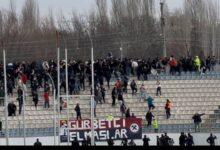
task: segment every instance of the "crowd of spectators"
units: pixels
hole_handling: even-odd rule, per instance
[[[174,139],[168,136],[167,133],[160,134],[162,135],[160,136],[156,136],[156,146],[174,146],[174,145],[183,147],[186,146],[188,147],[195,146],[194,139],[191,133],[186,134],[183,132],[181,132],[179,138],[179,143],[174,143]],[[130,139],[130,142],[128,138],[123,138],[121,141],[120,147],[121,146],[137,146],[137,145],[134,140],[135,139]],[[206,139],[206,142],[211,146],[215,146],[215,141],[217,138],[216,136],[211,133],[210,132],[210,136]],[[147,147],[151,146],[150,144],[151,138],[146,135],[145,134],[143,140],[142,138],[143,143],[142,147]],[[84,138],[82,142],[81,141],[81,146],[91,146],[91,140],[89,136],[86,136],[88,137]],[[72,142],[72,146],[76,148],[79,148],[80,146],[80,144],[76,137]],[[108,146],[115,146],[115,144],[114,140],[110,137],[107,141]]]
[[[178,59],[173,56],[169,58],[160,58],[158,57],[154,59],[131,59],[125,58],[122,60],[110,57],[103,59],[97,59],[94,63],[94,75],[95,87],[94,92],[95,106],[99,103],[101,104],[106,103],[106,87],[110,90],[110,82],[112,78],[116,79],[115,85],[111,90],[112,104],[113,108],[116,104],[116,99],[120,102],[120,107],[121,117],[131,117],[130,113],[130,108],[126,107],[124,100],[124,94],[127,94],[128,90],[127,89],[130,76],[136,76],[138,80],[148,80],[148,75],[157,73],[166,72],[168,67],[171,75],[178,74],[180,76],[181,72],[194,71],[202,73],[213,70],[216,63],[215,56],[206,58],[204,61],[197,56],[195,58],[189,57],[183,57]],[[43,88],[44,109],[50,108],[50,87],[49,82],[51,82],[48,74],[52,77],[57,93],[57,63],[53,60],[48,61],[40,62],[36,61],[32,62],[8,63],[7,68],[7,93],[9,96],[13,96],[13,90],[17,88],[17,99],[19,106],[18,113],[21,114],[23,103],[23,86],[30,82],[31,94],[34,105],[37,109],[39,98],[39,88]],[[68,84],[66,87],[65,61],[61,60],[59,65],[60,69],[60,85],[61,91],[66,92],[68,86],[69,95],[79,94],[82,91],[86,90],[85,82],[88,81],[91,90],[91,84],[92,80],[91,73],[91,61],[77,61],[72,58],[68,60]],[[151,96],[147,94],[144,83],[139,88],[134,79],[130,84],[133,96],[139,92],[139,97],[140,101],[147,101],[149,109],[146,115],[146,119],[148,123],[148,126],[151,126],[153,120],[153,126],[156,132],[158,128],[157,120],[152,111],[155,107],[153,103],[154,101]],[[0,85],[0,104],[3,105],[4,90],[3,85],[3,66],[0,65],[1,72],[0,77],[1,84]],[[9,116],[15,116],[17,108],[13,101],[8,104]],[[165,105],[166,115],[167,119],[170,119],[172,103],[169,99]],[[162,95],[162,89],[159,79],[156,83],[156,95],[158,96]],[[77,119],[82,119],[79,103],[75,108]],[[62,111],[62,106],[63,102],[61,97],[60,101],[61,105],[60,111]],[[104,81],[107,81],[107,85],[104,85]]]

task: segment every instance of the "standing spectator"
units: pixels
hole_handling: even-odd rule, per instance
[[[118,101],[121,101],[123,103],[124,102],[123,93],[122,91],[118,93]]]
[[[128,146],[128,142],[127,138],[123,138],[121,144],[123,146]]]
[[[120,111],[122,115],[122,119],[124,115],[126,110],[126,106],[125,106],[124,102],[122,102],[120,107]]]
[[[97,101],[94,101],[94,117],[96,117],[96,113]]]
[[[140,88],[140,102],[141,102],[143,98],[144,100],[146,92],[145,91],[145,87],[143,82]]]
[[[130,146],[136,146],[136,144],[132,138],[128,144]]]
[[[178,66],[177,60],[173,57],[175,56],[171,55],[169,62],[168,62],[170,66],[170,74],[173,75],[174,75],[174,74],[176,70],[177,64]]]
[[[161,146],[165,146],[166,145],[165,141],[166,143],[165,138],[164,134],[163,133],[159,139],[159,145]],[[168,145],[168,144],[167,143],[167,145]]]
[[[210,145],[211,146],[215,146],[215,139],[216,141],[217,137],[211,133],[209,137],[208,136],[207,141]]]
[[[101,89],[98,87],[96,87],[95,90],[95,96],[94,98],[98,104],[99,101],[101,105],[102,103],[102,96]]]
[[[21,72],[20,75],[23,85],[24,83],[25,85],[28,79],[26,74]]]
[[[126,119],[127,118],[130,118],[131,117],[130,113],[130,109],[128,107],[125,114]]]
[[[212,56],[211,61],[211,71],[214,71],[214,68],[216,64],[216,61],[215,56]]]
[[[148,112],[147,112],[145,117],[147,122],[148,122],[147,127],[151,126],[152,120],[154,116],[151,111],[152,110],[148,110]]]
[[[166,114],[167,119],[169,119],[171,115],[170,110],[171,112],[172,103],[168,98],[165,106]]]
[[[80,107],[78,102],[75,108],[76,113],[77,115],[76,119],[78,120],[79,118],[81,120],[82,119],[81,116],[81,112]]]
[[[12,79],[9,78],[8,82],[7,80],[7,93],[10,97],[10,95],[13,96],[13,83]]]
[[[2,86],[0,86],[0,106],[4,106],[4,98],[5,94],[4,91],[4,87]]]
[[[16,108],[17,110],[16,106],[13,101],[12,102],[8,104],[8,116],[16,116]]]
[[[150,96],[149,95],[147,99],[149,111],[151,108],[153,110],[155,107],[153,103],[154,99]]]
[[[44,108],[49,108],[50,107],[49,102],[49,92],[45,91],[44,94]]]
[[[179,138],[179,145],[181,146],[185,146],[187,137],[184,133],[185,132],[181,132],[181,134]]]
[[[91,146],[91,140],[90,136],[87,136],[87,140],[86,138],[87,142],[87,146]]]
[[[164,135],[164,146],[169,146],[173,144],[173,141],[167,134],[166,132]]]
[[[159,136],[156,136],[157,146],[161,146],[161,141]]]
[[[116,90],[117,88],[117,93],[119,94],[121,92],[122,84],[120,80],[121,79],[117,79],[116,83],[115,84]]]
[[[35,90],[36,91],[37,91],[38,85],[37,78],[35,77],[33,77],[33,81],[32,81],[31,86],[32,96]]]
[[[60,114],[63,109],[64,103],[64,102],[61,96],[60,99]]]
[[[198,71],[199,73],[201,65],[201,61],[197,55],[194,60],[194,66],[197,72]]]
[[[201,116],[205,115],[205,113],[201,114],[196,113],[192,118],[194,121],[195,128],[195,132],[197,132],[197,128],[200,133],[200,129],[201,123],[202,121]]]
[[[156,117],[154,117],[152,122],[153,128],[155,133],[158,133],[158,122]]]
[[[143,140],[143,145],[144,147],[148,147],[149,146],[149,142],[150,140],[145,134]]]
[[[18,94],[18,98],[17,98],[19,105],[19,114],[20,116],[23,104],[23,91],[19,88],[17,92]]]
[[[36,109],[37,109],[37,105],[39,100],[38,98],[38,94],[37,91],[33,91],[33,101]]]
[[[159,80],[158,79],[156,84],[157,86],[156,92],[156,96],[159,96],[159,93],[161,97],[161,85]]]
[[[107,141],[109,147],[110,146],[114,146],[114,142],[112,138],[111,140],[111,135]]]
[[[102,84],[100,88],[101,89],[101,93],[103,102],[105,103],[105,94],[106,90],[104,86]]]
[[[85,88],[85,73],[83,72],[81,72],[79,79],[80,77],[79,81],[80,79],[80,86],[83,90],[84,92]]]
[[[128,80],[129,80],[127,76],[125,74],[123,77],[123,92],[126,93],[127,93]]]
[[[136,94],[137,92],[137,85],[135,81],[133,79],[131,83],[130,84],[130,86],[132,91],[132,95]]]
[[[115,85],[111,93],[112,97],[112,106],[115,106],[115,101],[117,96],[117,92],[116,87]]]
[[[193,136],[189,133],[188,132],[188,136],[186,140],[186,146],[193,146],[194,144]]]
[[[72,142],[72,148],[73,146],[75,150],[78,150],[79,148],[79,143],[76,137],[75,137],[73,141]]]
[[[206,60],[206,67],[210,72],[211,68],[211,57],[209,55],[208,58]]]
[[[39,141],[38,137],[35,143],[34,142],[34,147],[41,147],[42,145],[43,144]]]
[[[88,146],[86,138],[84,136],[82,143],[81,147],[82,146]]]
[[[136,61],[132,61],[132,67],[134,76],[135,75],[137,74],[138,63]]]

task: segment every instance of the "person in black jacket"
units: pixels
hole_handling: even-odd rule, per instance
[[[181,146],[185,146],[187,137],[186,136],[184,133],[185,132],[181,132],[181,134],[179,138],[179,145]]]
[[[193,146],[194,144],[193,136],[189,133],[188,132],[188,136],[186,140],[186,146]]]
[[[156,136],[157,144],[157,146],[161,146],[161,140],[159,136]]]
[[[132,117],[131,116],[130,113],[130,109],[128,107],[125,113],[125,117],[128,118]]]
[[[143,145],[144,147],[148,147],[149,146],[149,142],[150,140],[145,134],[143,140]]]
[[[192,118],[194,120],[195,128],[195,132],[197,132],[197,127],[198,129],[199,133],[200,131],[200,126],[202,121],[201,116],[205,115],[205,113],[201,114],[196,113]]]
[[[72,148],[73,146],[75,150],[78,150],[79,148],[79,143],[76,137],[75,137],[73,141],[72,142]]]
[[[137,92],[137,85],[135,81],[133,79],[131,83],[130,84],[130,86],[132,91],[132,95],[136,94]]]
[[[132,138],[128,144],[130,146],[136,146],[136,144]]]
[[[17,92],[18,94],[18,98],[17,98],[19,105],[19,115],[20,115],[22,110],[23,104],[23,91],[19,88]]]
[[[35,147],[38,147],[42,146],[42,143],[40,142],[38,138],[37,138],[36,142],[34,144]]]
[[[117,91],[116,86],[115,86],[112,91],[111,93],[112,97],[112,106],[115,106],[115,102],[117,95]]]
[[[215,139],[216,141],[217,137],[211,133],[209,137],[208,136],[207,141],[210,145],[211,146],[215,146]]]
[[[128,146],[128,142],[127,138],[123,138],[121,144],[123,146]]]
[[[4,106],[4,98],[5,94],[4,91],[4,87],[2,86],[0,86],[0,106]]]
[[[84,137],[82,142],[82,146],[88,146],[88,144],[86,138]]]
[[[16,108],[17,110],[16,106],[13,101],[12,102],[8,104],[8,116],[16,116]]]
[[[77,116],[77,120],[79,119],[83,119],[81,117],[81,112],[80,107],[78,102],[75,108],[75,109]]]
[[[124,102],[123,93],[121,90],[118,94],[118,101]]]
[[[103,102],[105,103],[105,94],[106,90],[104,86],[101,85],[100,88]]]
[[[37,109],[37,105],[39,100],[38,98],[38,94],[37,91],[33,91],[33,101],[36,109]]]
[[[152,110],[148,110],[148,112],[147,112],[145,117],[147,122],[148,122],[147,127],[151,126],[152,120],[154,116],[151,111]]]
[[[113,138],[112,140],[110,136],[108,140],[107,139],[108,146],[114,146],[114,143]]]
[[[87,136],[86,142],[87,140],[87,146],[91,146],[91,140],[90,136]]]
[[[164,133],[163,142],[163,146],[169,146],[173,145],[173,140],[166,134],[168,133]],[[171,142],[172,142],[172,143],[171,144]]]
[[[120,106],[120,111],[122,115],[122,119],[124,115],[125,115],[127,107],[126,109],[126,107],[124,103],[122,102]]]

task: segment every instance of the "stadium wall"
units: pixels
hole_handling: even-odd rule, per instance
[[[27,145],[33,145],[36,140],[36,138],[39,138],[40,142],[41,140],[42,145],[54,145],[54,137],[27,137],[26,140]],[[210,134],[206,133],[197,133],[193,134],[192,132],[192,137],[193,135],[195,145],[199,145],[204,146],[209,144],[206,141]],[[23,138],[10,138],[9,140],[9,144],[12,145],[23,145]],[[147,134],[148,138],[149,136],[151,140],[150,143],[151,146],[156,145],[156,136],[159,135],[159,136],[162,134]],[[178,145],[179,141],[179,138],[180,134],[178,133],[176,134],[168,134],[169,137],[173,138],[174,142],[174,145]],[[215,133],[213,134],[217,136],[217,140],[215,141],[216,145],[220,145],[220,133]],[[6,143],[5,138],[0,138],[0,145],[5,145]],[[138,145],[142,145],[142,140],[135,140],[135,143]],[[107,145],[107,143],[105,142],[96,142],[96,145]],[[115,141],[115,145],[120,145],[121,141]],[[67,143],[63,143],[60,145],[67,145]],[[56,139],[58,140],[58,136]]]

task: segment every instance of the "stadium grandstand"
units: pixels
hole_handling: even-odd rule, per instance
[[[175,133],[186,132],[195,133],[195,126],[192,118],[195,113],[204,114],[199,132],[203,133],[218,132],[220,122],[219,117],[220,113],[219,90],[220,75],[217,70],[219,64],[211,63],[216,61],[209,57],[206,62],[210,62],[210,69],[204,70],[196,67],[196,63],[192,63],[191,69],[175,66],[173,70],[172,61],[177,61],[173,56],[169,59],[165,60],[157,58],[151,61],[126,59],[121,60],[113,57],[108,57],[103,59],[95,60],[94,65],[95,78],[94,82],[95,86],[95,90],[96,112],[95,119],[105,119],[110,116],[113,118],[122,118],[136,117],[142,119],[142,133],[154,133],[154,126],[147,126],[146,115],[148,108],[148,96],[153,99],[155,108],[151,109],[153,115],[158,121],[158,133]],[[82,119],[90,119],[91,115],[91,109],[90,105],[91,97],[91,63],[69,59],[68,62],[68,95],[66,92],[65,61],[60,61],[60,89],[60,102],[56,93],[55,96],[56,106],[54,106],[53,88],[57,91],[57,84],[53,87],[54,82],[56,83],[57,73],[56,69],[57,63],[53,60],[46,61],[41,64],[33,63],[28,64],[25,61],[21,63],[8,63],[6,67],[7,71],[7,95],[8,103],[14,102],[16,108],[15,113],[7,117],[7,125],[10,138],[21,137],[35,137],[54,136],[54,126],[56,130],[56,135],[60,135],[59,119],[78,119],[75,109],[77,103],[80,107],[80,115]],[[4,86],[2,81],[1,88],[2,98],[0,110],[1,108],[2,137],[5,137],[6,131],[6,122],[4,114],[5,108],[9,111],[9,107],[4,107]],[[171,115],[168,120],[166,116],[165,106],[167,98],[172,102]],[[22,94],[19,95],[19,89],[22,89],[22,84],[26,85],[25,95],[25,99],[19,100]],[[49,91],[49,108],[45,108],[45,93]],[[130,84],[133,80],[136,84],[137,92],[133,94]],[[125,106],[125,110],[130,109],[129,115],[125,111],[123,116],[122,115],[121,106],[122,102]],[[112,92],[114,87],[116,87],[115,105],[113,105],[113,98]],[[158,81],[160,82],[161,91],[161,95],[157,95]],[[141,92],[145,93],[141,101]],[[144,91],[140,90],[144,84]],[[5,79],[2,73],[1,80]],[[55,117],[58,119],[54,125]],[[25,134],[24,131],[24,119],[25,121]],[[190,60],[193,62],[198,58]],[[123,98],[119,98],[120,93]],[[62,109],[58,109],[60,104]],[[143,69],[147,69],[146,73]],[[119,87],[116,82],[119,82]]]
[[[74,10],[69,19],[60,11],[56,18],[51,9],[48,15],[43,17],[39,14],[40,8],[36,0],[25,0],[20,14],[17,14],[15,4],[11,0],[8,9],[0,9],[0,145],[32,145],[75,146],[115,145],[128,146],[141,145],[145,146],[154,145],[160,146],[177,145],[183,146],[202,145],[220,145],[220,52],[219,0],[201,0],[183,0],[183,8],[170,12],[165,0],[112,0],[110,7],[107,0],[94,0],[97,7],[87,15],[79,15]]]

